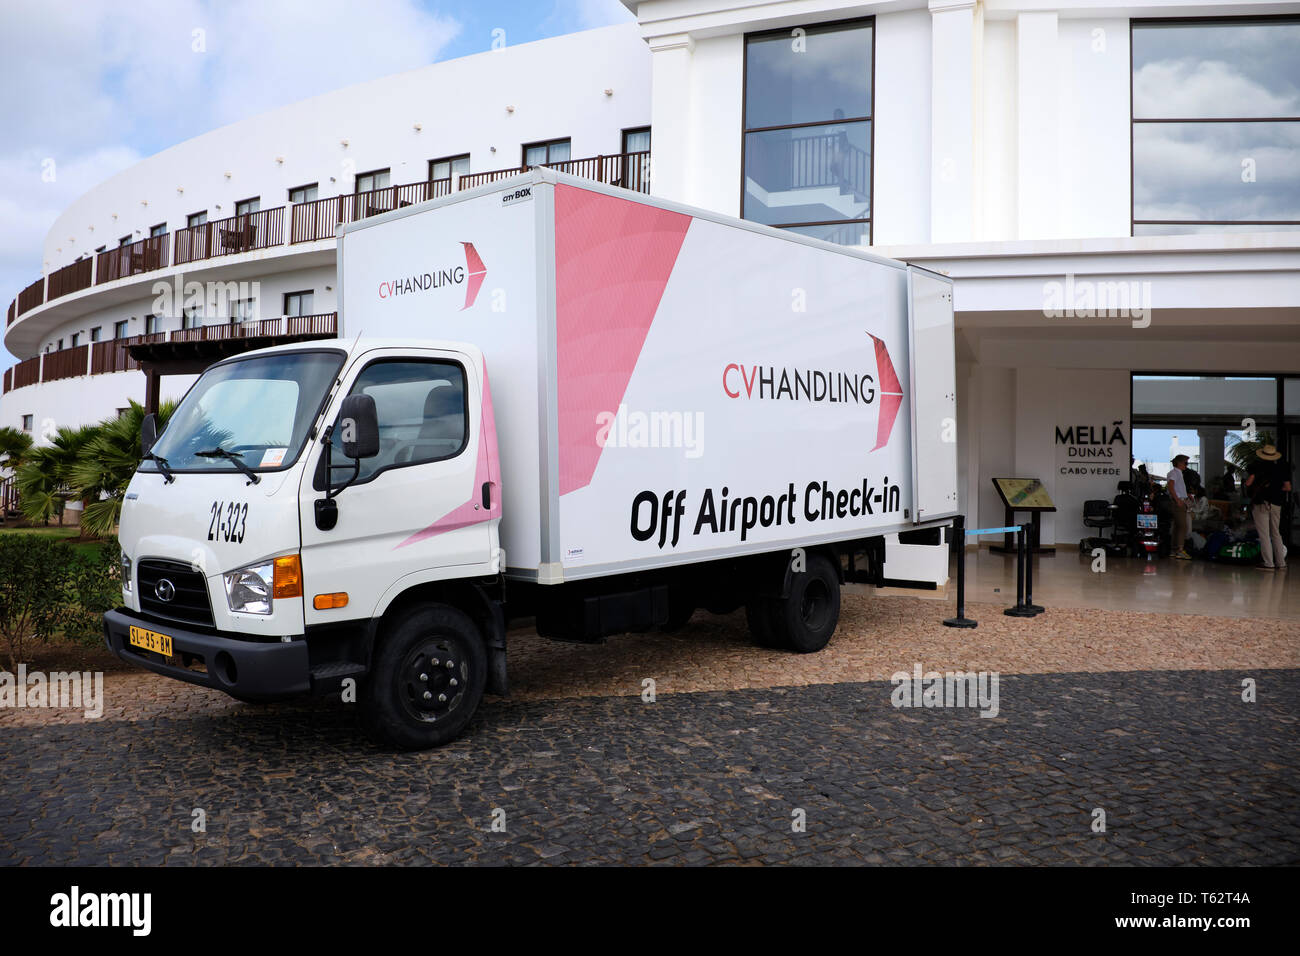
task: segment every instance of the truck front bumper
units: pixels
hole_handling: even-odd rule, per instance
[[[312,685],[307,643],[301,639],[285,642],[265,643],[222,634],[200,633],[165,624],[158,624],[122,608],[104,614],[104,635],[107,646],[119,659],[162,675],[216,689],[237,697],[255,700],[273,700],[307,693]],[[131,625],[168,635],[172,639],[173,653],[169,658],[134,646],[128,641]]]

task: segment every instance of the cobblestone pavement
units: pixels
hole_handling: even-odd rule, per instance
[[[379,753],[354,734],[352,712],[335,702],[214,715],[6,727],[0,747],[0,863],[158,864],[193,863],[670,863],[1271,864],[1300,862],[1300,771],[1296,766],[1300,670],[1184,671],[1002,675],[997,718],[968,709],[895,709],[888,681],[675,694],[645,704],[636,696],[487,702],[465,738],[441,750],[411,755]],[[1241,679],[1258,681],[1258,703],[1241,702]],[[190,832],[195,808],[205,812],[207,833]],[[1096,808],[1106,811],[1106,833],[1092,832]],[[494,808],[504,812],[505,832],[492,832]],[[791,832],[799,809],[806,814],[806,832]]]

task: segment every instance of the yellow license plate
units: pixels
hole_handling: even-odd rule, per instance
[[[169,657],[173,655],[172,637],[167,635],[131,625],[129,631],[129,644]]]

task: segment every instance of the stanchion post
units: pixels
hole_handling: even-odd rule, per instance
[[[1013,607],[1004,610],[1005,616],[1022,617],[1032,617],[1034,613],[1025,606],[1025,593],[1026,541],[1027,535],[1026,526],[1020,525],[1017,530],[1016,603]]]
[[[1033,547],[1032,526],[1026,525],[1025,530],[1027,541],[1025,559],[1025,585],[1024,608],[1030,615],[1035,616],[1044,612],[1045,608],[1033,603],[1032,589],[1034,552]]]
[[[957,609],[955,617],[942,621],[945,626],[965,629],[974,628],[978,625],[976,621],[966,618],[964,605],[965,575],[965,538],[964,515],[956,515],[952,527],[956,546],[958,550],[956,575],[957,579]]]

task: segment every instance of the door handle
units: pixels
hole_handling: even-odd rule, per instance
[[[491,510],[491,482],[484,482],[481,489],[482,501],[482,505],[485,510]]]

